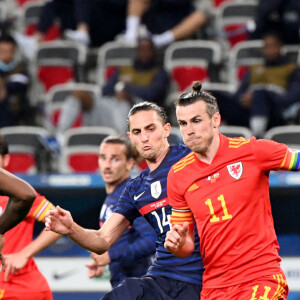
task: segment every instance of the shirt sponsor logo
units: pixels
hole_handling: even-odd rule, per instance
[[[134,194],[134,201],[137,201],[145,192],[145,191],[136,196]]]
[[[227,164],[227,169],[231,177],[234,177],[232,178],[239,180],[242,175],[243,171],[243,167],[242,162],[237,162],[239,163],[235,163],[228,165]]]
[[[160,196],[162,192],[161,184],[160,181],[157,181],[151,184],[151,194],[153,198],[158,199],[159,195]]]

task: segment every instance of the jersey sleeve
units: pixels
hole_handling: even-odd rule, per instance
[[[181,195],[179,190],[176,184],[176,178],[174,174],[173,168],[172,167],[168,174],[167,185],[168,202],[172,207],[172,212],[170,220],[172,226],[176,224],[181,225],[183,225],[184,222],[188,222],[190,230],[194,230],[194,220],[193,215],[183,195]]]
[[[141,216],[135,220],[130,230],[135,230],[136,234],[136,237],[130,241],[126,243],[122,243],[119,247],[114,247],[110,248],[109,253],[110,258],[111,262],[116,261],[124,263],[129,262],[135,262],[136,259],[146,258],[155,253],[156,249],[156,244],[157,236],[155,231],[146,220],[145,218]]]
[[[43,196],[38,193],[37,192],[37,196],[28,214],[29,217],[32,217],[39,221],[43,221],[44,218],[47,212],[48,211],[54,207],[52,203],[49,201]]]
[[[121,214],[130,221],[131,226],[133,222],[137,217],[141,216],[139,212],[133,204],[133,195],[131,192],[131,187],[130,183],[126,185],[126,186],[122,193],[122,194],[114,211],[115,212]]]
[[[260,168],[265,171],[270,170],[282,170],[295,171],[299,170],[299,150],[292,150],[287,147],[287,145],[280,143],[274,141],[261,139],[262,140],[256,140],[252,141],[252,145],[254,154],[257,162]]]

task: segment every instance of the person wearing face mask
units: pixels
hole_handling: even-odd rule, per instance
[[[29,106],[26,96],[26,92],[29,84],[29,78],[27,73],[25,64],[18,59],[17,54],[17,45],[14,39],[9,35],[3,34],[5,35],[0,36],[0,127],[18,125],[26,122],[26,118]]]

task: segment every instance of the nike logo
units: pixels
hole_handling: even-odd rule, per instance
[[[138,200],[145,192],[145,191],[136,196],[134,194],[134,201]]]
[[[58,280],[65,279],[63,278],[69,277],[73,275],[78,272],[78,269],[73,269],[71,270],[70,270],[60,273],[57,272],[53,273],[53,279]]]

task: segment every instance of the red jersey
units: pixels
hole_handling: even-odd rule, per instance
[[[271,274],[280,273],[280,258],[278,254],[279,247],[274,227],[269,196],[269,171],[276,169],[290,169],[291,165],[295,166],[295,155],[288,149],[286,145],[267,140],[262,140],[238,138],[228,138],[220,134],[220,146],[211,164],[200,161],[193,152],[180,161],[171,168],[168,178],[168,199],[173,208],[171,223],[180,224],[187,219],[192,224],[191,215],[195,218],[200,239],[200,249],[205,270],[203,277],[203,285],[207,288],[222,288],[238,284]],[[299,169],[299,158],[297,153],[296,162]],[[294,159],[292,165],[290,160],[293,155]]]
[[[35,220],[42,221],[44,218],[47,211],[53,207],[53,204],[47,200],[44,196],[42,196],[37,193],[37,196],[28,214],[24,220],[12,229],[5,233],[5,241],[3,249],[3,254],[10,254],[18,252],[22,250],[27,245],[32,242],[33,238],[33,232]],[[25,266],[17,273],[21,274],[29,271],[37,267],[33,259],[34,258],[30,258]],[[8,201],[8,197],[4,196],[0,196],[0,215],[4,210]]]

